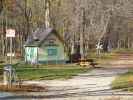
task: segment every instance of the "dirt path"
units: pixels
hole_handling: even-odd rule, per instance
[[[48,91],[41,94],[45,97],[47,97],[47,100],[52,98],[52,100],[59,100],[57,99],[63,100],[73,98],[75,97],[76,98],[95,96],[112,95],[119,95],[126,94],[120,91],[115,91],[111,90],[111,86],[110,86],[112,82],[115,78],[116,76],[126,72],[129,70],[125,69],[95,69],[90,72],[76,76],[71,79],[65,80],[56,80],[40,81],[41,82],[35,81],[30,81],[25,83],[30,84],[38,84],[42,86],[46,86],[48,87]],[[76,100],[85,100],[83,99],[73,99]]]
[[[112,90],[110,85],[117,75],[119,75],[128,71],[127,69],[95,69],[93,70],[83,74],[79,74],[79,75],[67,80],[56,80],[38,81],[28,81],[24,83],[28,84],[32,84],[44,86],[47,86],[48,90],[47,92],[35,93],[25,93],[27,94],[22,93],[18,94],[18,93],[13,96],[8,96],[0,98],[0,100],[133,100],[132,94],[122,92],[119,90],[116,91]]]

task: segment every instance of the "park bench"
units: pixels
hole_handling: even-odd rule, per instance
[[[94,59],[83,59],[85,60],[80,60],[79,63],[80,66],[85,66],[83,67],[91,65],[94,69],[96,65],[97,65],[99,64],[95,62]]]

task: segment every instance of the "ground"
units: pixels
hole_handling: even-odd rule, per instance
[[[45,98],[47,98],[47,100],[52,98],[54,100],[63,100],[68,99],[68,100],[72,98],[75,100],[86,100],[84,98],[90,97],[93,96],[101,96],[112,95],[116,96],[117,95],[121,95],[125,94],[130,95],[130,93],[124,92],[123,92],[120,90],[112,90],[111,88],[111,84],[113,80],[114,80],[117,75],[124,73],[128,71],[127,69],[96,69],[89,72],[88,72],[84,74],[79,74],[79,75],[72,78],[73,79],[61,80],[54,80],[36,81],[26,81],[25,84],[34,84],[44,86],[46,86],[48,90],[46,90],[48,91],[40,94]],[[80,99],[77,99],[75,98],[79,98]],[[38,95],[37,93],[36,96]],[[96,100],[98,100],[97,98]]]
[[[103,59],[101,64],[103,64],[100,66],[107,68],[133,68],[133,53],[127,53],[121,54],[123,53],[120,53],[116,54],[112,54],[111,57],[114,56],[113,59],[107,59],[109,60]]]
[[[33,98],[39,100],[80,100],[121,100],[133,100],[133,93],[129,92],[125,92],[120,89],[116,90],[112,90],[111,85],[115,78],[124,73],[128,72],[130,66],[130,68],[131,68],[133,64],[132,61],[133,63],[132,55],[131,57],[128,55],[119,55],[120,58],[116,60],[108,62],[108,65],[106,65],[105,63],[104,68],[97,68],[87,72],[74,76],[70,79],[58,79],[50,80],[32,81],[25,81],[24,84],[31,84],[43,86],[47,87],[47,91],[46,92],[36,93],[14,94],[18,96],[9,96],[1,98],[0,99],[3,100],[23,100],[22,98],[26,98],[24,100],[32,100]],[[12,98],[14,99],[11,99]]]
[[[28,98],[27,100],[30,100],[30,98],[37,98],[37,100],[72,100],[70,99],[77,100],[92,100],[93,97],[93,100],[123,100],[119,98],[124,98],[123,99],[124,100],[127,100],[125,98],[127,98],[127,96],[122,97],[123,93],[125,96],[125,94],[129,95],[128,100],[132,100],[133,98],[129,96],[132,94],[125,92],[120,91],[122,90],[112,90],[111,88],[111,84],[113,80],[114,80],[116,76],[126,72],[129,70],[125,69],[121,69],[117,68],[119,69],[97,69],[90,71],[92,72],[87,72],[83,74],[79,74],[79,75],[72,78],[73,79],[61,80],[54,80],[36,81],[26,81],[25,84],[34,84],[44,86],[46,86],[48,90],[47,91],[47,92],[36,93],[26,94],[17,95],[16,100],[17,100],[23,97]],[[114,97],[116,99],[108,99]],[[6,98],[6,99],[2,98],[4,100],[8,99]],[[15,98],[11,99],[14,100],[15,100]],[[9,100],[11,100],[10,98]],[[24,100],[26,100],[25,98]]]

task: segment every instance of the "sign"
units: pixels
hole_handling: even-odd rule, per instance
[[[100,44],[96,45],[96,49],[103,49],[103,45],[98,45]]]
[[[12,57],[10,56],[14,57],[15,55],[15,53],[7,53],[7,56],[9,56]]]
[[[15,30],[13,29],[7,29],[6,32],[6,37],[15,37]]]

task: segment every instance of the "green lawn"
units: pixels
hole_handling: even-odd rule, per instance
[[[65,65],[63,65],[49,66],[50,67],[42,65],[38,67],[33,66],[29,65],[14,65],[14,67],[16,70],[16,72],[19,78],[23,80],[46,80],[59,79],[59,78],[63,79],[67,79],[77,75],[80,73],[82,73],[86,72],[90,70],[89,68],[85,68],[74,65],[69,65],[71,66]],[[2,77],[2,72],[1,75]]]
[[[121,48],[117,49],[113,49],[112,52],[115,53],[119,53],[121,54],[124,53],[122,54],[126,53],[130,54],[131,53],[132,55],[133,51],[133,48]]]
[[[133,93],[133,70],[130,70],[130,71],[126,73],[119,76],[113,81],[112,86],[113,89],[123,89],[125,91],[132,91]]]

